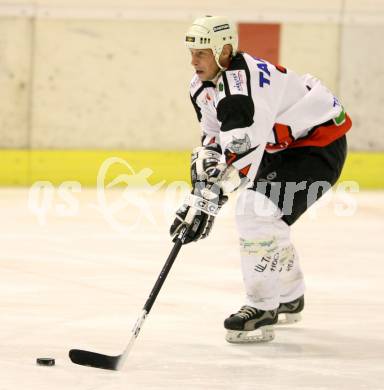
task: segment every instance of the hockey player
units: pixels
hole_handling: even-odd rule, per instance
[[[195,71],[190,87],[190,94],[202,131],[202,144],[193,150],[191,164],[192,192],[178,212],[169,232],[174,238],[185,224],[189,226],[185,243],[208,237],[217,214],[231,192],[240,191],[236,208],[236,220],[240,243],[241,264],[246,294],[244,306],[224,321],[228,342],[254,342],[271,340],[274,336],[272,325],[277,323],[279,315],[286,313],[285,323],[296,321],[304,306],[304,283],[297,253],[290,240],[290,226],[338,180],[346,157],[346,133],[351,127],[351,120],[337,98],[316,78],[308,74],[301,76],[283,67],[238,51],[238,39],[235,27],[226,17],[208,16],[195,20],[185,37]]]

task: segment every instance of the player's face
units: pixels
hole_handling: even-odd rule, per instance
[[[190,49],[191,55],[191,63],[201,81],[206,81],[214,79],[214,78],[220,70],[215,60],[213,53],[211,49]]]

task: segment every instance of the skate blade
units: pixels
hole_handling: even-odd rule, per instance
[[[268,342],[273,340],[275,336],[274,334],[274,330],[272,326],[265,326],[253,331],[246,331],[228,330],[226,336],[226,341],[230,343],[261,343]]]
[[[293,313],[295,314],[287,313],[281,313],[283,314],[279,314],[279,319],[277,324],[280,325],[284,325],[293,324],[298,322],[301,321],[302,318],[300,313]],[[284,317],[280,319],[280,316],[284,316]]]

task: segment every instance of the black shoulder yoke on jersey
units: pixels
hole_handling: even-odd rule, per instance
[[[221,131],[229,131],[233,129],[248,127],[252,125],[254,121],[253,119],[254,115],[254,106],[251,93],[250,71],[242,53],[238,53],[231,61],[229,68],[222,74],[225,94],[226,96],[222,99],[220,101],[217,107],[217,116],[220,122],[222,122]],[[232,71],[236,71],[241,70],[245,71],[248,95],[238,94],[231,94],[226,73]]]
[[[202,92],[205,88],[211,87],[215,88],[215,84],[213,82],[209,81],[203,81],[201,86],[193,95],[190,95],[190,98],[197,115],[198,121],[200,122],[202,117],[201,110],[199,106],[197,104],[197,98]]]
[[[243,52],[238,52],[231,60],[231,62],[229,68],[226,70],[238,70],[243,69],[249,72],[248,66],[245,59],[244,60]]]

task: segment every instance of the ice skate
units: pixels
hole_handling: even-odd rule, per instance
[[[299,322],[301,320],[301,316],[300,312],[303,310],[304,306],[304,295],[290,302],[280,304],[278,309],[278,313],[279,317],[278,324],[281,325],[291,324]]]
[[[224,327],[227,329],[226,340],[231,343],[254,343],[267,342],[274,339],[274,331],[272,325],[278,322],[278,314],[277,309],[266,311],[260,310],[250,306],[243,306],[237,313],[233,314],[224,321]]]

